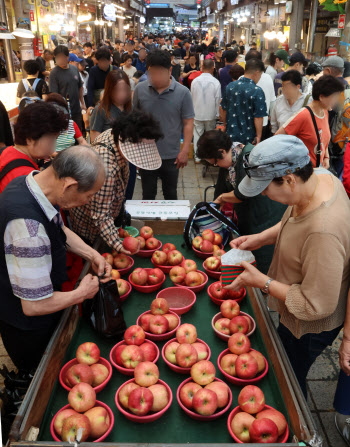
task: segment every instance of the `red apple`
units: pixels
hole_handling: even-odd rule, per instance
[[[235,365],[236,361],[238,357],[236,354],[227,354],[221,358],[220,365],[223,370],[228,374],[232,376],[236,376]]]
[[[167,255],[168,253],[169,252],[173,250],[176,250],[176,246],[174,244],[170,243],[165,243],[162,249],[163,253],[164,251]]]
[[[62,441],[67,442],[74,443],[76,440],[78,432],[82,432],[81,438],[78,442],[85,442],[90,435],[91,431],[91,425],[88,417],[82,414],[73,414],[64,420],[61,433]]]
[[[157,298],[152,301],[150,309],[152,314],[155,315],[162,315],[166,314],[169,310],[169,306],[167,300],[163,298]]]
[[[163,316],[168,320],[169,326],[169,331],[171,331],[176,328],[179,322],[179,320],[177,316],[173,314],[164,314]]]
[[[232,431],[238,439],[244,443],[249,443],[250,441],[249,429],[251,425],[255,419],[252,415],[245,412],[240,412],[235,415],[233,419],[232,418],[231,427]]]
[[[212,243],[213,245],[215,237],[215,233],[210,229],[205,229],[207,230],[204,230],[201,236],[202,236],[203,240],[206,240]]]
[[[170,278],[173,283],[176,284],[180,284],[184,282],[186,275],[185,269],[184,268],[179,266],[174,266],[176,267],[172,267],[169,273]]]
[[[176,365],[176,353],[177,349],[180,345],[180,344],[176,342],[172,342],[167,345],[167,346],[164,353],[165,354],[165,358],[171,363]]]
[[[166,333],[169,329],[169,323],[167,319],[162,315],[152,315],[150,322],[149,328],[151,333],[154,334],[158,335]]]
[[[135,368],[134,373],[135,382],[142,387],[148,387],[157,383],[159,378],[159,371],[157,365],[152,362],[146,361],[147,362],[142,362],[138,364]]]
[[[245,289],[243,288],[242,288],[238,291],[228,290],[227,293],[227,298],[232,299],[240,299],[243,294]]]
[[[240,333],[236,333],[232,335],[231,335],[228,341],[228,347],[230,351],[234,354],[238,355],[249,352],[251,348],[251,344],[249,338],[244,334]]]
[[[113,266],[113,258],[112,254],[108,253],[103,253],[102,255],[111,266]]]
[[[195,249],[199,250],[200,248],[201,242],[202,244],[203,240],[201,236],[196,236],[192,241],[192,245]]]
[[[159,245],[159,240],[153,237],[152,237],[146,240],[146,249],[153,250],[157,249],[157,248]]]
[[[259,387],[252,385],[246,385],[240,392],[238,398],[238,403],[241,410],[246,412],[250,414],[255,414],[263,410],[265,406],[265,399],[264,395],[262,391]]]
[[[220,268],[221,264],[220,258],[213,256],[211,256],[204,261],[204,265],[207,270],[216,271]]]
[[[185,285],[189,287],[195,287],[201,285],[203,281],[203,277],[199,272],[195,271],[192,271],[187,274],[186,273],[185,281]]]
[[[188,259],[184,259],[181,264],[181,268],[182,266],[185,270],[186,274],[190,272],[191,271],[197,271],[197,265],[194,260]]]
[[[117,280],[120,279],[120,274],[118,270],[114,269],[112,269],[111,272],[111,279]]]
[[[71,387],[72,387],[77,384],[82,382],[87,383],[92,386],[93,380],[93,374],[91,370],[89,365],[85,364],[76,364],[69,368],[69,369],[66,374],[66,378],[68,381]]]
[[[148,275],[147,271],[143,268],[137,268],[132,272],[131,279],[134,284],[135,284],[143,286],[147,284],[148,279]]]
[[[140,248],[140,241],[134,237],[128,236],[129,237],[125,237],[123,241],[123,248],[128,251],[132,254],[134,254],[138,252]]]
[[[146,240],[152,237],[153,235],[153,229],[151,227],[147,226],[143,226],[140,230],[140,236],[142,237]]]
[[[255,358],[248,353],[243,354],[239,355],[236,361],[235,368],[237,376],[238,377],[242,379],[251,379],[255,377],[257,375],[258,371],[258,364]]]
[[[214,381],[215,377],[216,370],[214,364],[211,362],[207,360],[201,360],[193,365],[191,368],[191,376],[193,380],[197,383],[202,386],[204,386]]]
[[[85,416],[90,420],[91,429],[90,436],[94,439],[98,439],[106,433],[109,428],[110,424],[110,419],[108,411],[104,407],[98,406],[93,408],[92,408],[85,413]]]
[[[240,307],[238,303],[236,301],[232,300],[226,300],[221,304],[220,309],[222,316],[231,320],[233,318],[239,315],[240,311]]]
[[[91,365],[98,362],[100,358],[100,350],[96,344],[92,342],[85,342],[79,346],[76,352],[76,358],[79,363],[83,363],[89,365]]]
[[[119,401],[122,406],[126,409],[128,409],[128,401],[130,394],[134,389],[139,388],[141,388],[136,383],[132,382],[129,383],[124,385],[121,389],[119,393]]]
[[[119,228],[118,229],[118,234],[120,238],[124,238],[125,237],[124,233],[125,233],[124,229],[121,227]]]
[[[121,366],[123,365],[121,357],[121,354],[123,351],[127,346],[126,344],[122,344],[117,347],[115,351],[115,360],[118,365]]]
[[[180,389],[180,393],[179,396],[182,403],[186,408],[191,409],[192,409],[192,404],[193,398],[197,391],[201,390],[202,388],[201,386],[194,382],[188,382]]]
[[[287,423],[286,419],[282,413],[275,409],[267,409],[261,411],[256,415],[256,419],[267,418],[272,420],[276,425],[278,429],[278,436],[280,436],[284,434],[287,427]]]
[[[146,243],[145,237],[144,239],[142,236],[137,236],[136,239],[140,241],[140,250],[145,249]]]
[[[225,383],[217,381],[215,381],[205,386],[205,389],[209,389],[215,392],[217,396],[218,401],[217,402],[217,406],[218,408],[222,408],[226,407],[229,401],[229,389],[227,385]]]
[[[145,340],[145,333],[143,329],[139,326],[137,325],[133,325],[128,328],[127,329],[124,334],[124,338],[125,342],[129,345],[136,345],[138,346],[142,344]]]
[[[156,358],[157,356],[157,352],[155,347],[153,344],[146,342],[139,346],[143,353],[144,359],[144,361],[148,361],[153,362]]]
[[[262,418],[260,419],[256,419],[251,425],[249,430],[250,438],[252,442],[263,443],[267,443],[271,444],[277,442],[278,436],[278,430],[277,426],[273,420],[266,418]]]
[[[243,315],[243,317],[247,320],[248,324],[248,332],[249,334],[252,329],[252,327],[253,327],[251,318],[249,316]]]
[[[180,344],[185,343],[189,343],[191,344],[196,342],[197,338],[197,331],[194,325],[193,325],[189,323],[185,323],[185,324],[180,325],[176,332],[176,336],[177,340]]]
[[[217,396],[215,392],[209,389],[202,389],[197,391],[192,400],[192,404],[194,411],[204,416],[209,416],[215,413],[218,407],[218,400]]]
[[[119,253],[114,257],[113,264],[116,269],[123,269],[129,266],[130,260],[126,255],[122,253]]]
[[[148,389],[152,392],[153,396],[153,404],[151,410],[151,411],[156,412],[158,412],[164,409],[167,405],[169,401],[169,397],[167,389],[164,385],[160,384],[154,384],[156,385],[151,385]]]
[[[95,391],[92,386],[86,383],[79,383],[73,387],[70,391],[68,395],[68,401],[72,408],[79,413],[85,412],[94,406],[96,401],[96,395]]]
[[[225,299],[227,294],[227,290],[223,288],[224,286],[219,282],[215,282],[215,283],[211,285],[210,290],[211,294],[216,298],[220,300],[224,300]]]
[[[196,350],[191,344],[185,343],[179,346],[176,351],[176,359],[177,365],[184,368],[188,368],[190,367],[198,361],[198,355]]]
[[[131,345],[127,345],[122,351],[120,355],[122,364],[123,367],[129,369],[134,369],[138,364],[144,360],[143,352],[140,348],[139,346]]]
[[[229,327],[231,333],[233,334],[238,332],[240,333],[247,334],[249,329],[249,325],[245,317],[243,316],[236,316],[231,319]]]
[[[208,356],[208,351],[206,345],[203,345],[205,344],[198,342],[196,342],[191,345],[196,349],[198,356],[198,360],[205,360]]]
[[[250,355],[254,357],[258,364],[258,373],[260,373],[265,370],[266,366],[265,359],[263,355],[259,352],[255,350],[251,350],[249,353]]]
[[[70,409],[67,409],[60,411],[57,415],[54,422],[54,428],[57,434],[60,436],[62,435],[62,429],[63,423],[69,416],[80,414],[75,411],[76,410]]]
[[[152,314],[150,313],[149,313],[142,315],[140,318],[140,325],[144,331],[149,332],[150,318],[151,320]]]
[[[104,365],[100,363],[97,363],[90,366],[93,376],[93,381],[91,386],[96,387],[103,383],[107,378],[109,374],[108,368]]]
[[[215,329],[216,329],[221,333],[225,334],[226,335],[230,335],[231,333],[229,328],[230,324],[230,320],[227,318],[219,318],[215,323]]]
[[[221,245],[223,241],[222,236],[218,233],[214,233],[214,242],[212,242],[216,245],[221,246]]]
[[[133,413],[139,416],[143,416],[147,414],[151,409],[153,405],[153,396],[152,392],[148,389],[144,387],[140,387],[135,389],[131,392],[129,396],[128,401],[129,410]]]
[[[182,253],[177,250],[172,250],[168,252],[167,257],[169,265],[171,265],[173,266],[181,264],[183,257]]]
[[[157,250],[152,254],[152,261],[157,265],[166,265],[167,261],[167,253],[163,251]]]
[[[124,295],[128,292],[129,288],[129,284],[126,280],[120,279],[119,278],[116,282],[117,284],[119,295],[119,296],[123,296]]]
[[[221,256],[225,254],[225,251],[222,249],[218,248],[217,249],[215,245],[213,247],[213,255],[217,257],[221,258]]]
[[[213,244],[209,241],[204,239],[200,246],[200,251],[204,253],[213,253]]]
[[[148,284],[151,285],[155,285],[161,283],[164,278],[165,275],[164,274],[159,268],[152,268],[154,269],[150,269],[148,273]]]

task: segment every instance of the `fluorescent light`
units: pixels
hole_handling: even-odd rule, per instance
[[[31,39],[35,37],[35,36],[31,30],[29,30],[22,28],[16,28],[12,33],[14,36],[23,38],[27,38]]]

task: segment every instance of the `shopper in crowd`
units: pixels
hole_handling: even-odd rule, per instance
[[[13,137],[10,123],[8,114],[6,109],[3,103],[0,100],[0,151],[4,149],[5,147],[13,145]]]
[[[262,192],[272,200],[289,205],[280,223],[258,234],[239,237],[230,243],[231,247],[244,250],[254,250],[267,245],[275,244],[274,256],[267,276],[250,264],[242,263],[245,270],[227,289],[238,289],[244,286],[257,287],[269,294],[268,306],[279,313],[280,317],[278,332],[305,397],[307,396],[306,379],[310,367],[327,346],[331,345],[338,335],[344,321],[350,276],[350,203],[342,185],[338,179],[325,170],[314,170],[307,147],[297,137],[286,135],[277,135],[253,148],[245,167],[247,174],[239,186],[239,191],[247,197],[254,197]]]
[[[243,45],[239,47],[239,51],[237,63],[241,65],[244,69],[245,67],[245,46]]]
[[[191,45],[188,39],[183,41],[183,46],[181,50],[181,54],[183,61],[184,59],[187,64],[190,64],[190,61]]]
[[[188,88],[190,88],[188,80],[188,77],[193,73],[199,71],[199,65],[196,59],[196,57],[195,53],[190,53],[189,56],[188,61],[189,63],[185,65],[182,76],[183,80],[183,85]]]
[[[315,62],[309,64],[305,71],[306,75],[304,76],[308,79],[309,85],[308,94],[312,94],[312,88],[314,83],[317,79],[322,71],[322,67],[319,63]]]
[[[72,120],[73,119],[76,123],[81,131],[83,127],[83,123],[81,111],[86,109],[83,94],[83,84],[79,75],[79,72],[77,68],[69,63],[69,52],[67,46],[59,45],[55,48],[54,52],[56,63],[56,67],[50,72],[49,81],[49,88],[51,93],[60,93],[64,98],[69,99]]]
[[[114,70],[118,70],[118,67],[111,65],[111,58],[110,51],[106,48],[100,48],[96,53],[97,65],[91,68],[89,73],[88,88],[88,107],[98,104],[97,103],[100,99],[101,92],[104,88],[106,78],[110,72]]]
[[[308,81],[304,74],[304,69],[307,65],[307,61],[304,55],[301,52],[297,51],[291,55],[289,59],[289,66],[285,71],[291,70],[295,70],[299,71],[302,76],[303,76],[301,88],[302,92],[307,93],[308,91]],[[274,83],[275,93],[277,97],[282,93],[282,82],[281,77],[282,79],[283,72],[279,72],[275,77]]]
[[[70,54],[69,52],[69,64],[70,64],[78,68],[79,63],[82,62],[83,59],[78,57],[75,53],[71,52]]]
[[[121,69],[123,70],[128,77],[130,81],[132,78],[134,74],[137,70],[135,66],[132,65],[134,59],[133,58],[131,55],[127,54],[124,59],[124,64]]]
[[[179,168],[186,167],[193,134],[193,125],[194,111],[190,91],[176,81],[171,75],[171,56],[167,51],[153,50],[147,57],[148,81],[139,83],[135,89],[133,100],[134,107],[139,108],[151,114],[160,124],[161,130],[164,136],[157,141],[157,145],[162,161],[162,166],[154,171],[140,170],[144,200],[154,200],[157,193],[157,178],[161,177],[164,199],[169,200],[177,200],[177,185]],[[182,133],[183,137],[182,149],[180,147]]]
[[[45,80],[45,78],[49,76],[50,72],[50,61],[52,61],[54,56],[52,51],[48,49],[44,49],[42,56],[37,56],[36,60],[39,64],[39,73],[38,78]]]
[[[277,132],[279,128],[298,112],[301,109],[307,105],[312,99],[311,94],[302,93],[300,89],[301,87],[302,77],[299,71],[295,70],[289,70],[284,73],[281,79],[282,81],[282,94],[277,99],[271,114],[271,129],[273,134]]]
[[[144,73],[141,71],[136,71],[133,76],[132,80],[135,86],[136,88],[136,86],[139,82],[142,76],[144,76]]]
[[[134,37],[134,51],[138,53],[139,53],[139,51],[141,48],[139,39],[136,37]]]
[[[214,62],[215,64],[214,75],[216,79],[219,79],[219,73],[221,69],[225,66],[225,62],[223,60],[222,56],[223,52],[222,48],[218,48],[214,50],[215,55]]]
[[[329,156],[328,145],[331,137],[328,118],[328,110],[332,109],[338,102],[340,94],[344,88],[342,82],[335,78],[329,75],[323,76],[316,81],[313,86],[312,95],[313,100],[309,105],[309,109],[304,108],[282,125],[276,134],[286,134],[296,136],[302,140],[309,150],[310,158],[315,168],[321,165],[327,169],[329,168]],[[317,129],[314,124],[313,119],[314,117]]]
[[[126,55],[127,55],[131,56],[133,60],[137,58],[138,57],[138,53],[135,50],[135,44],[133,40],[128,40],[125,46],[125,50],[123,55],[122,58],[123,63],[125,63],[126,59]]]
[[[286,206],[271,200],[266,196],[260,194],[255,197],[247,197],[239,191],[239,186],[246,174],[243,167],[245,162],[254,146],[250,144],[244,145],[238,142],[233,143],[229,136],[220,130],[212,130],[203,134],[198,142],[198,146],[196,146],[197,156],[211,164],[215,164],[227,172],[227,180],[230,186],[226,192],[219,195],[215,201],[221,207],[228,203],[233,204],[234,210],[237,216],[239,230],[241,234],[254,234],[265,230],[278,223],[281,219],[286,208]],[[274,246],[270,245],[259,249],[254,252],[257,262],[258,269],[267,274],[273,256]]]
[[[122,63],[120,47],[121,42],[118,38],[117,40],[116,38],[114,46],[114,50],[112,52],[113,61],[113,65],[120,67],[121,63]]]
[[[194,136],[193,143],[195,149],[201,135],[205,132],[215,129],[216,125],[216,121],[219,116],[219,108],[221,97],[221,87],[219,81],[213,76],[215,68],[214,60],[208,59],[203,62],[202,74],[194,80],[191,85],[191,92],[193,103],[195,116],[194,119]],[[195,154],[194,158],[196,162],[200,162],[200,159]]]
[[[156,48],[156,44],[152,41],[154,40],[154,36],[153,35],[149,35],[148,37],[147,35],[146,46],[147,50],[150,52],[155,50]]]
[[[144,74],[146,71],[146,61],[147,53],[146,49],[142,48],[140,48],[140,49],[138,52],[138,56],[137,58],[133,60],[132,64],[136,69],[138,71],[142,71]]]
[[[83,278],[78,288],[70,292],[60,292],[62,284],[66,279],[66,249],[90,261],[94,272],[100,276],[104,276],[103,282],[110,279],[111,267],[99,253],[88,246],[75,234],[63,224],[58,207],[66,209],[87,203],[105,182],[105,169],[101,159],[91,148],[76,146],[61,152],[47,169],[39,173],[35,171],[28,175],[15,178],[0,196],[0,229],[1,237],[4,242],[0,248],[0,280],[1,284],[0,313],[0,331],[3,343],[11,359],[19,370],[27,373],[38,366],[50,338],[62,314],[63,309],[94,297],[99,287],[98,277],[89,274]],[[43,117],[42,124],[47,120]]]
[[[87,42],[83,45],[83,49],[84,57],[87,63],[87,66],[86,71],[89,72],[89,71],[94,65],[94,63],[91,57],[93,52],[91,42]]]
[[[178,83],[180,81],[181,71],[181,66],[180,62],[181,56],[181,52],[178,48],[173,51],[168,52],[171,56],[171,66],[172,70],[171,74]]]
[[[121,113],[117,120],[113,123],[112,128],[104,132],[94,141],[92,148],[99,154],[107,168],[107,177],[100,191],[94,195],[91,201],[85,205],[71,210],[71,219],[73,228],[79,235],[92,244],[99,235],[108,246],[119,252],[131,254],[123,248],[118,231],[123,215],[123,207],[129,176],[129,162],[146,170],[156,170],[162,163],[155,143],[162,135],[159,125],[152,116],[138,110],[134,110],[130,113]]]
[[[18,105],[21,100],[21,98],[27,94],[31,94],[32,96],[35,91],[36,96],[40,98],[45,100],[46,95],[48,94],[49,90],[48,86],[44,79],[39,78],[40,70],[40,66],[37,60],[28,60],[24,62],[23,67],[27,74],[27,78],[23,79],[18,83],[17,92],[17,96],[16,101]]]
[[[289,60],[287,51],[281,49],[276,51],[276,53],[272,52],[270,53],[269,60],[269,64],[266,69],[265,73],[271,76],[272,81],[274,81],[277,74],[284,68],[285,64],[289,66]]]
[[[230,74],[229,73],[230,69],[237,63],[237,52],[234,50],[230,50],[226,52],[225,61],[225,67],[222,68],[219,73],[219,80],[221,85],[221,89],[222,95],[223,96],[226,88],[229,83],[232,82],[232,78]]]
[[[67,37],[67,44],[68,50],[70,50],[71,51],[76,43],[76,38],[73,36],[71,35]]]
[[[343,76],[345,64],[344,66],[344,59],[339,56],[332,56],[327,58],[326,58],[324,62],[322,64],[323,71],[323,75],[330,75],[337,78],[346,86],[348,85],[347,81],[345,80]]]
[[[240,77],[244,76],[244,69],[241,65],[235,64],[230,68],[229,73],[231,80],[230,82],[238,80]]]
[[[83,83],[83,89],[84,101],[86,105],[87,103],[87,87],[89,75],[88,72],[88,65],[87,60],[83,58],[78,64],[78,68],[81,79]]]
[[[84,56],[84,51],[82,46],[80,45],[74,45],[72,52],[80,59],[82,59]]]
[[[262,134],[263,122],[263,117],[267,115],[265,96],[263,90],[255,84],[258,83],[265,68],[261,60],[257,59],[250,59],[246,64],[244,77],[228,85],[224,93],[221,105],[223,110],[223,114],[224,124],[228,134],[233,141],[238,141],[244,144],[251,143],[256,144],[260,142]]]

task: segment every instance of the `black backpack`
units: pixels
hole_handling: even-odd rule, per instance
[[[31,162],[28,160],[21,158],[19,158],[11,161],[1,169],[0,174],[0,181],[11,171],[16,168],[24,166],[31,167],[34,169],[37,169],[35,165]],[[0,149],[0,157],[5,150],[8,146],[7,146]]]

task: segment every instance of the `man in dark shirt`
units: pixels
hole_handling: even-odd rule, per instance
[[[125,58],[127,54],[128,55],[132,56],[133,59],[135,59],[138,57],[138,53],[134,50],[135,45],[134,41],[130,40],[126,43],[126,50],[123,54],[122,58],[122,62],[125,62]]]
[[[148,38],[148,40],[146,44],[146,49],[147,47],[148,51],[152,51],[156,49],[157,47],[155,43],[153,42],[154,38],[154,36],[153,35],[149,35]]]
[[[72,118],[82,131],[83,125],[83,121],[81,111],[82,109],[86,111],[86,107],[83,95],[83,84],[77,67],[69,64],[69,51],[67,47],[59,44],[54,50],[54,54],[56,62],[56,67],[50,72],[49,81],[50,92],[60,94],[65,98],[69,100]]]
[[[24,70],[27,74],[27,78],[20,81],[18,85],[17,92],[17,104],[19,104],[21,99],[25,93],[31,90],[35,91],[40,98],[45,100],[46,96],[49,92],[48,84],[44,80],[39,78],[40,70],[39,64],[37,60],[26,60],[23,66]],[[38,77],[38,81],[35,83],[35,81]],[[35,85],[35,89],[33,86]]]
[[[110,51],[106,48],[102,47],[97,51],[95,56],[97,60],[97,65],[91,68],[89,73],[87,98],[89,107],[95,105],[99,101],[101,92],[104,88],[106,78],[109,72],[118,69],[118,67],[111,65],[111,58]]]
[[[50,74],[46,69],[46,63],[52,60],[53,60],[53,53],[50,49],[45,49],[42,55],[37,57],[36,60],[39,64],[39,74],[38,78],[43,79]]]
[[[90,70],[94,65],[94,63],[92,59],[91,60],[91,55],[93,51],[92,49],[92,45],[90,42],[86,42],[83,47],[84,55],[84,57],[87,63],[86,70],[88,73]]]
[[[229,72],[231,68],[237,61],[237,52],[234,50],[230,50],[226,52],[225,63],[225,67],[222,68],[219,73],[219,80],[221,85],[221,89],[222,95],[222,97],[224,93],[227,85],[231,82],[232,82],[232,78]]]
[[[146,71],[146,61],[147,53],[145,49],[143,48],[142,47],[139,51],[138,56],[137,58],[133,60],[132,64],[138,71],[142,71],[144,74]]]

